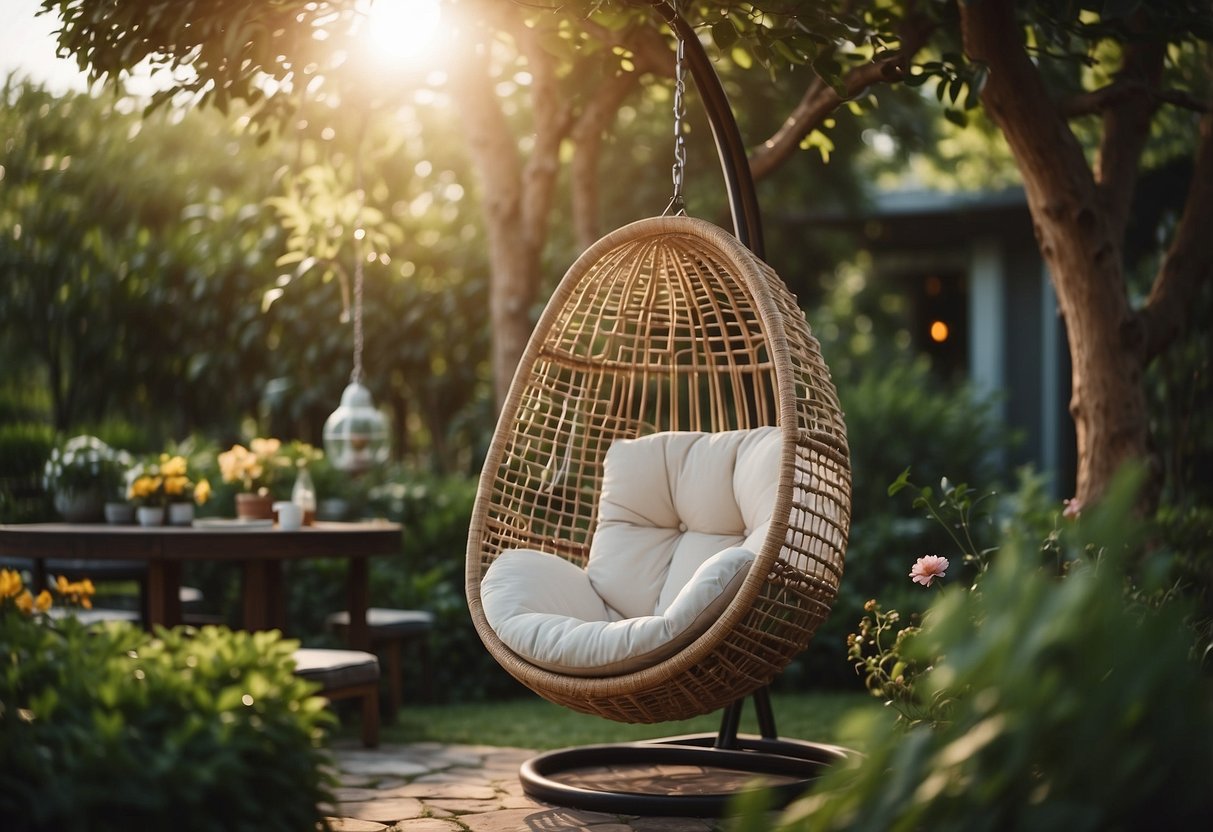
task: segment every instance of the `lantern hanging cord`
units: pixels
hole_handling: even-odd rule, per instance
[[[361,251],[361,247],[358,242],[364,232],[362,228],[358,228],[355,233],[355,254],[357,258],[355,265],[354,288],[354,361],[351,376],[351,383],[360,383],[362,376],[362,361],[363,339],[362,317],[363,299],[363,267]]]
[[[361,384],[362,372],[363,328],[363,300],[364,262],[362,247],[362,241],[365,236],[365,230],[361,224],[362,208],[365,198],[363,190],[361,162],[360,157],[356,162],[356,186],[359,197],[359,208],[354,235],[354,361],[350,379],[353,384]]]

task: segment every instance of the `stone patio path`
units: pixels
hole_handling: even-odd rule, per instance
[[[522,749],[421,743],[404,745],[386,745],[371,751],[355,745],[337,745],[335,752],[340,787],[335,794],[337,805],[328,808],[336,832],[561,832],[719,832],[720,822],[701,818],[662,818],[612,815],[548,806],[524,796],[518,777],[519,766],[536,752]]]

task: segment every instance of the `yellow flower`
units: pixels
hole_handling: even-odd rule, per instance
[[[23,582],[20,575],[17,571],[5,569],[0,571],[0,599],[17,596],[23,589]]]
[[[21,612],[28,615],[32,613],[34,604],[33,598],[28,590],[24,590],[16,597],[15,602],[17,609]]]
[[[240,482],[247,491],[269,486],[277,470],[290,462],[284,457],[277,456],[281,447],[281,440],[269,438],[255,438],[250,443],[251,449],[237,444],[227,451],[219,454],[218,459],[221,474],[224,482]]]
[[[253,454],[261,458],[266,458],[271,457],[280,451],[281,441],[275,438],[258,438],[252,440],[250,444]]]
[[[160,473],[167,478],[178,478],[185,479],[187,471],[187,462],[183,456],[174,456],[166,459],[167,455],[162,455],[162,461],[160,467]]]
[[[164,489],[167,494],[173,496],[179,496],[184,494],[189,482],[188,478],[183,475],[170,475],[166,474],[164,478]]]
[[[211,487],[208,480],[202,479],[196,484],[194,495],[196,502],[201,505],[206,503],[211,495]]]
[[[34,601],[34,606],[38,612],[43,613],[47,611],[52,606],[52,598],[50,593],[46,589],[42,590]]]

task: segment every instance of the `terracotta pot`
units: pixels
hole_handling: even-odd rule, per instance
[[[275,499],[270,495],[263,495],[252,493],[237,493],[236,498],[236,514],[238,519],[253,520],[272,520],[274,516],[272,505]]]

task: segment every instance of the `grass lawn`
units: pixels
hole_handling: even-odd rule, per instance
[[[595,743],[641,740],[684,733],[715,732],[719,729],[719,714],[711,714],[683,721],[644,725],[628,725],[578,713],[534,697],[496,702],[433,706],[405,705],[393,723],[384,723],[381,738],[384,743],[433,742],[518,747],[540,750]],[[882,708],[881,702],[863,692],[774,693],[772,700],[776,723],[780,736],[846,745],[845,716],[853,712]],[[758,733],[751,704],[743,712],[741,733]],[[343,733],[354,728],[347,719]]]

